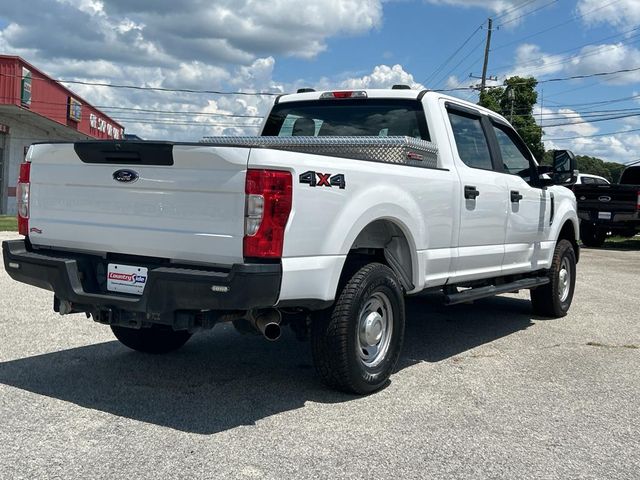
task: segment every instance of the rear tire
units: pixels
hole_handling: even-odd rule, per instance
[[[584,245],[588,247],[597,248],[602,247],[606,240],[607,236],[607,232],[592,225],[584,223],[582,223],[580,229],[580,233],[581,239]]]
[[[316,315],[312,322],[311,331],[312,352],[316,370],[324,383],[333,388],[350,393],[367,394],[380,389],[387,383],[397,364],[401,350],[405,327],[404,296],[399,282],[393,271],[387,266],[377,263],[371,263],[362,267],[347,279],[343,287],[338,293],[337,301],[332,308]]]
[[[531,290],[531,300],[534,313],[538,315],[555,318],[565,317],[570,308],[575,289],[576,271],[576,258],[572,243],[563,239],[557,243],[554,253],[551,267],[549,273],[550,283],[545,285]]]
[[[184,330],[176,331],[170,327],[155,325],[150,328],[135,329],[117,326],[111,326],[112,331],[116,337],[121,343],[130,348],[139,352],[154,354],[165,354],[176,350],[181,347],[191,338],[192,334]]]

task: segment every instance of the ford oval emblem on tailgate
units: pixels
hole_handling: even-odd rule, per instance
[[[122,169],[114,172],[113,175],[114,180],[125,183],[131,183],[137,181],[139,177],[138,173],[132,170],[126,169]]]
[[[600,196],[599,199],[599,201],[604,202],[609,202],[611,201],[611,197],[607,196]]]

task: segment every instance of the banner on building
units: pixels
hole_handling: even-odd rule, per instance
[[[27,69],[23,67],[22,71],[21,92],[21,102],[22,106],[26,107],[30,107],[31,103],[32,91],[32,76],[31,72]]]
[[[76,122],[80,122],[81,120],[82,108],[82,104],[76,100],[72,97],[68,97],[68,118]]]

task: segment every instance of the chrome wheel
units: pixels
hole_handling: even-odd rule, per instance
[[[366,367],[371,368],[378,366],[385,358],[388,352],[391,341],[393,330],[393,312],[390,300],[384,293],[378,292],[374,292],[366,302],[359,315],[358,327],[357,344],[360,360]]]
[[[558,276],[558,295],[561,302],[565,302],[569,296],[571,285],[571,268],[569,263],[569,259],[565,257],[562,261],[561,264]]]

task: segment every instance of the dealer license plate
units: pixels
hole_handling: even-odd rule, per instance
[[[108,264],[107,277],[107,290],[114,292],[129,293],[129,294],[142,295],[148,278],[148,268],[117,264]]]
[[[598,218],[602,220],[610,220],[612,215],[611,212],[598,212]]]

